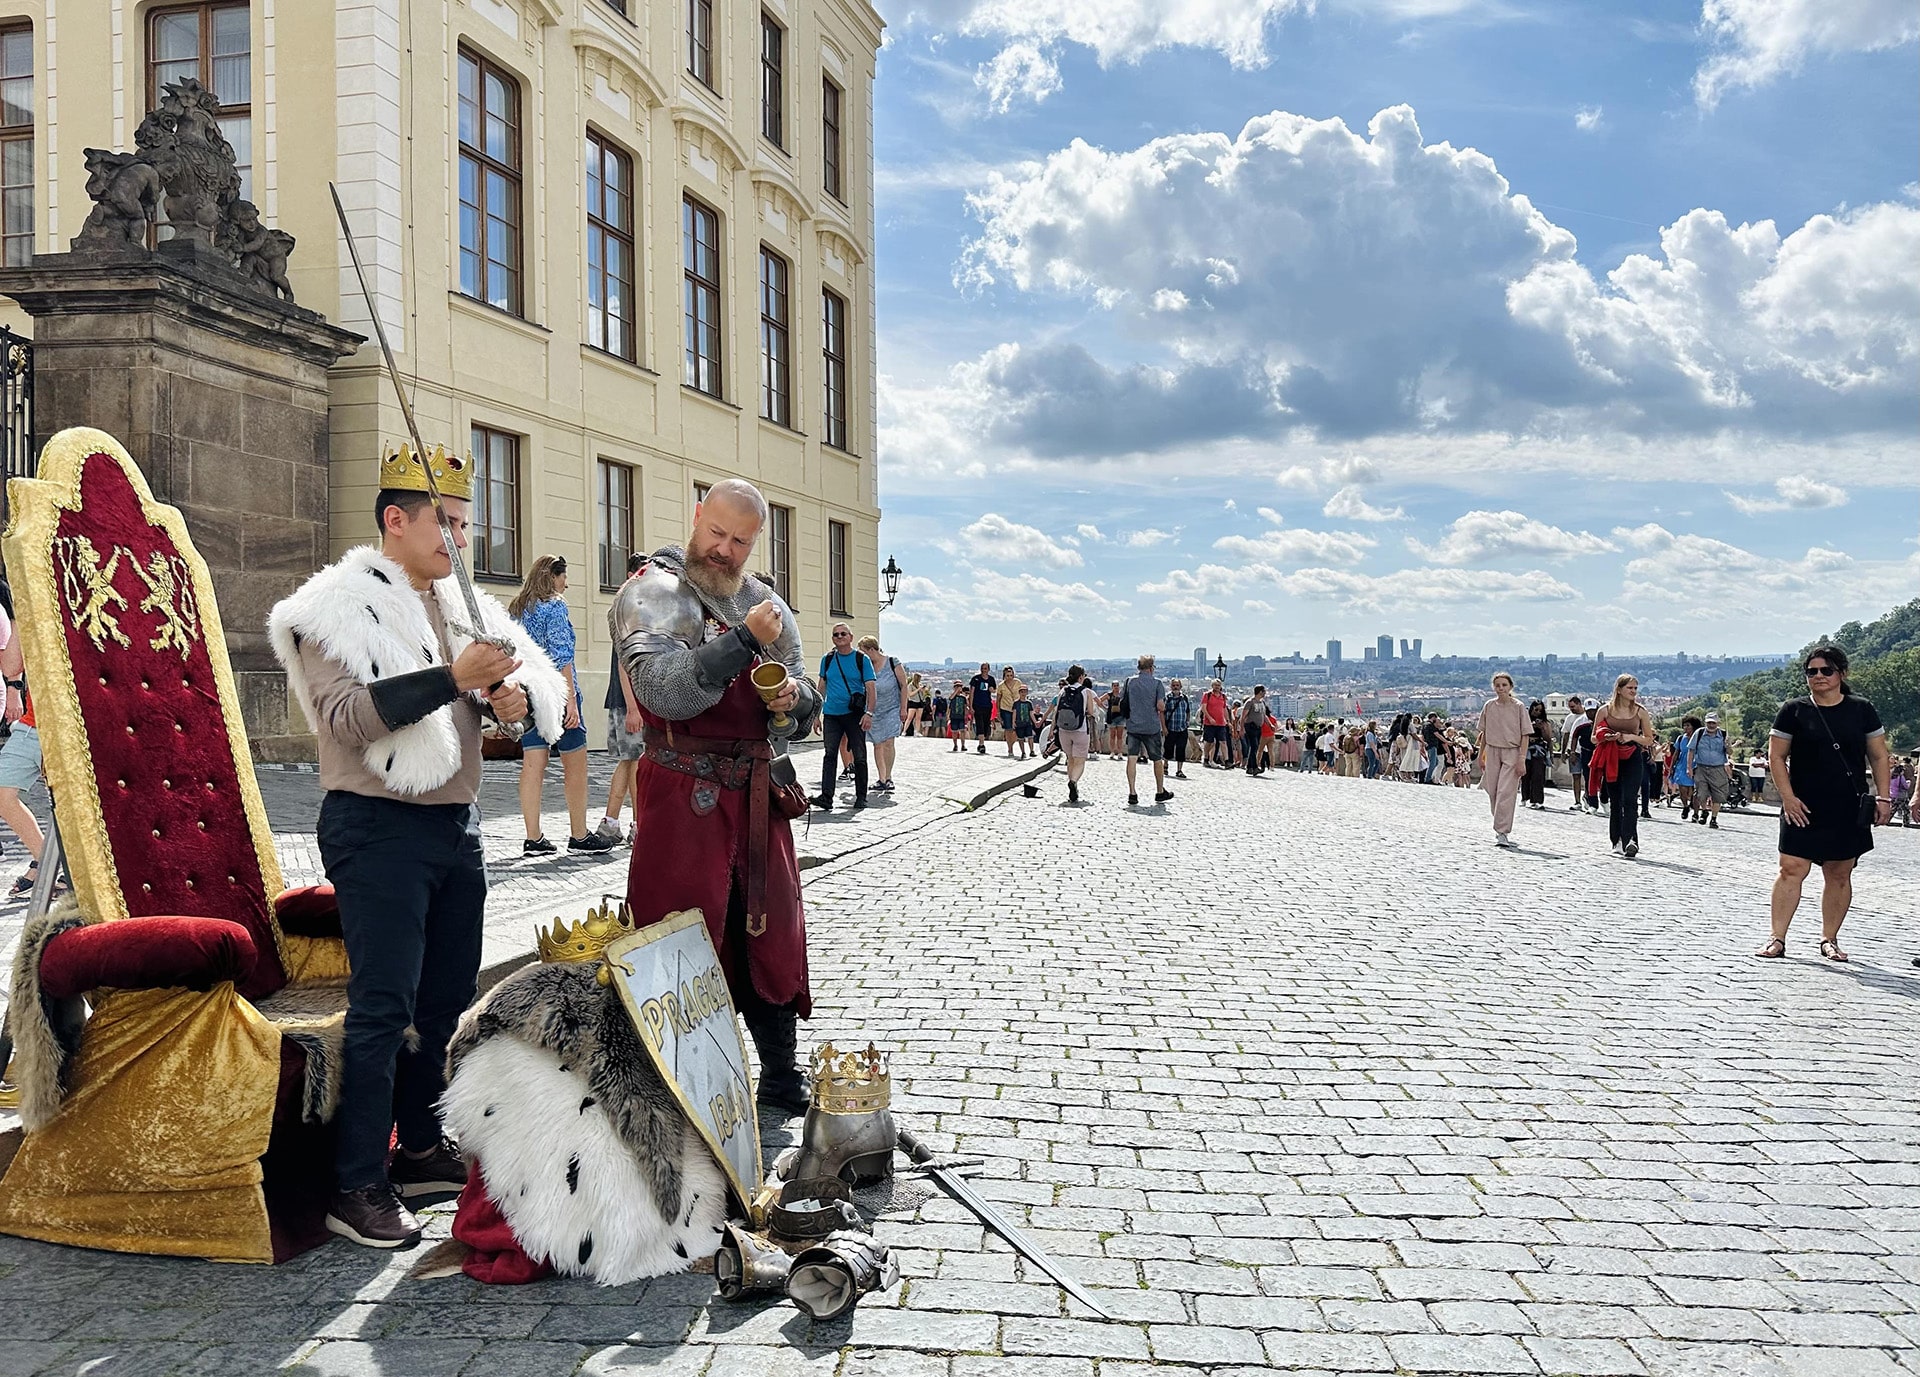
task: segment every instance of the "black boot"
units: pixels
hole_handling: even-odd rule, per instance
[[[802,1114],[810,1104],[810,1089],[805,1076],[796,1065],[797,1013],[781,1009],[762,1009],[746,1015],[745,1021],[760,1061],[760,1073],[756,1096],[760,1107],[777,1109],[788,1114]]]

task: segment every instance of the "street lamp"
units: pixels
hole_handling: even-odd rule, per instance
[[[1222,654],[1216,658],[1213,666],[1214,676],[1224,682],[1226,671],[1226,663]]]
[[[893,605],[897,598],[902,571],[891,554],[881,572],[884,583],[885,598],[880,605],[882,611]]]

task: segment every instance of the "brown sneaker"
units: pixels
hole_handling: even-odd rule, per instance
[[[421,1227],[411,1212],[404,1207],[390,1182],[381,1181],[359,1189],[337,1193],[324,1221],[327,1229],[363,1246],[386,1249],[407,1249],[417,1245],[421,1237]]]
[[[426,1156],[418,1159],[401,1150],[395,1153],[389,1168],[389,1180],[403,1199],[410,1201],[424,1196],[457,1194],[465,1188],[468,1178],[468,1165],[451,1143],[444,1139]]]

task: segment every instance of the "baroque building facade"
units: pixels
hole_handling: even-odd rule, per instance
[[[508,597],[538,555],[565,556],[590,728],[598,741],[611,654],[605,616],[629,556],[683,538],[700,492],[723,476],[754,480],[774,507],[754,563],[792,603],[809,646],[824,646],[832,620],[870,618],[878,600],[872,88],[882,21],[866,0],[213,0],[187,4],[107,0],[0,0],[0,253],[8,264],[66,249],[88,213],[83,148],[123,148],[167,81],[196,76],[221,100],[221,123],[262,220],[296,236],[289,274],[297,301],[370,338],[371,325],[328,194],[337,185],[426,440],[471,452],[477,465],[471,565],[479,582]],[[331,371],[328,556],[371,538],[378,455],[406,429],[372,339]],[[32,324],[0,298],[0,322],[27,334]]]

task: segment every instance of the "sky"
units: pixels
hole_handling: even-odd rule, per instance
[[[1772,653],[1920,595],[1920,5],[1883,0],[879,0],[888,27],[875,95],[881,546],[907,573],[880,632],[893,654],[964,662],[1181,652],[1268,655],[1419,635],[1428,654]]]

